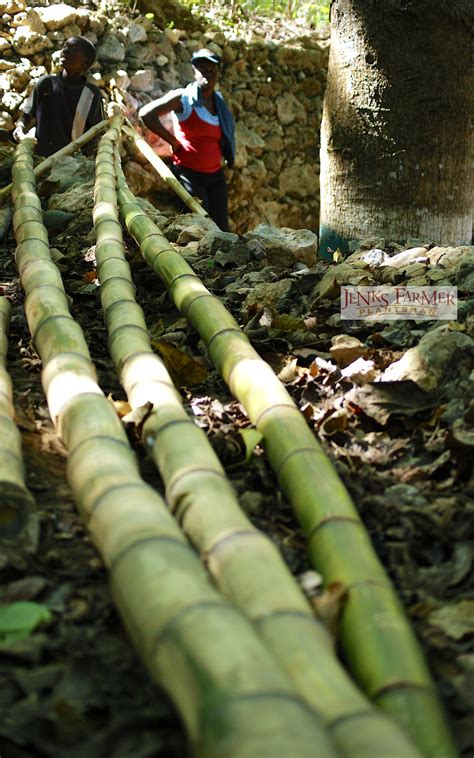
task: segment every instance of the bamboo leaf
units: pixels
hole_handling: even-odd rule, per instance
[[[260,442],[263,438],[263,435],[256,429],[252,427],[247,427],[249,428],[239,429],[239,432],[243,440],[245,445],[246,455],[246,461],[249,461],[253,452],[255,448]]]

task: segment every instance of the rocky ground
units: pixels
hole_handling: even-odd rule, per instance
[[[378,553],[393,580],[420,637],[463,756],[472,755],[473,670],[472,525],[474,484],[471,471],[474,411],[472,398],[474,248],[438,248],[414,239],[402,247],[380,239],[363,241],[349,258],[334,265],[316,261],[316,238],[311,232],[260,226],[242,236],[220,233],[212,222],[190,215],[147,208],[211,291],[220,297],[289,390],[353,496]],[[28,485],[38,506],[18,541],[2,543],[0,603],[30,599],[46,610],[48,619],[24,639],[12,639],[0,630],[0,754],[4,757],[48,756],[74,758],[181,757],[186,754],[185,738],[172,707],[146,674],[130,648],[109,599],[105,571],[77,515],[65,475],[66,453],[51,424],[40,384],[40,362],[32,346],[22,306],[22,294],[14,264],[14,240],[8,233],[0,249],[1,290],[13,303],[9,358],[18,424],[22,432]],[[289,505],[278,489],[260,443],[248,454],[242,430],[249,425],[242,407],[232,397],[202,352],[199,337],[186,324],[129,239],[127,253],[155,350],[164,358],[196,422],[205,429],[239,495],[242,507],[279,547],[296,577],[309,569],[303,537]],[[82,157],[65,159],[41,184],[45,222],[49,230],[53,256],[62,273],[74,316],[84,329],[103,389],[122,414],[124,397],[108,354],[94,265],[94,236],[91,224],[93,161]],[[461,299],[457,320],[340,321],[340,285],[386,283],[457,285]],[[131,430],[144,478],[163,490],[151,463],[143,455]]]

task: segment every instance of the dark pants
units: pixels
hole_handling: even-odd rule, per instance
[[[227,185],[223,169],[213,173],[206,173],[179,166],[173,165],[172,170],[175,175],[190,194],[200,199],[204,207],[216,224],[224,231],[228,231]]]

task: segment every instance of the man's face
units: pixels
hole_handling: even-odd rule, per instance
[[[89,62],[81,46],[74,42],[67,40],[61,50],[60,61],[69,78],[77,78],[89,68]]]
[[[217,64],[205,59],[201,59],[196,61],[193,65],[196,80],[199,86],[204,87],[214,87],[217,82],[219,69]]]

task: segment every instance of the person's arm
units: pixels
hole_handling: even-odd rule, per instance
[[[181,146],[175,135],[163,126],[159,117],[173,111],[180,113],[183,111],[181,97],[183,89],[171,91],[164,96],[142,107],[139,111],[139,115],[148,129],[156,134],[171,145],[174,152],[178,150]]]

